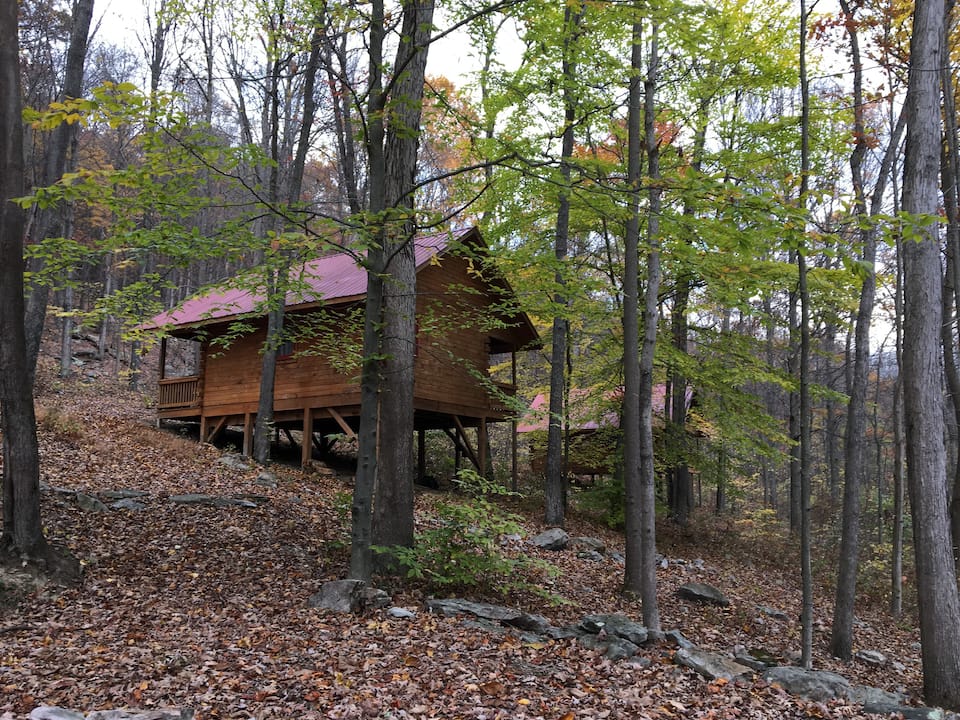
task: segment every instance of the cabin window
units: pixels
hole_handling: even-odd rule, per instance
[[[293,358],[294,352],[294,343],[291,341],[287,341],[280,345],[277,350],[277,360],[289,360]]]

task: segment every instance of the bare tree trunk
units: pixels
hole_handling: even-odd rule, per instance
[[[940,339],[942,276],[937,222],[924,222],[914,228],[915,239],[903,244],[904,272],[904,387],[908,483],[913,519],[925,699],[927,703],[960,710],[960,609],[947,503],[946,460],[942,406]],[[908,117],[903,187],[903,211],[913,217],[937,218],[939,206],[937,180],[940,162],[941,122],[939,83],[941,66],[944,61],[944,1],[918,0],[915,4],[908,87],[904,111]]]
[[[73,363],[72,350],[73,318],[73,287],[69,278],[66,286],[63,291],[64,303],[61,330],[61,344],[59,377],[64,378],[71,376]]]
[[[573,5],[567,4],[564,10],[564,27],[562,71],[564,114],[560,170],[562,186],[560,190],[555,231],[554,253],[557,266],[555,277],[557,290],[553,299],[556,308],[565,308],[569,305],[565,290],[566,281],[564,265],[567,261],[570,206],[571,161],[574,149],[574,131],[576,115],[576,62],[571,59],[574,53],[572,48],[579,34],[583,10],[574,15]],[[569,324],[566,317],[558,314],[552,322],[549,417],[546,460],[545,521],[548,525],[560,526],[564,524],[567,488],[563,433],[567,382],[566,365]]]
[[[89,31],[93,12],[94,0],[74,0],[70,40],[68,45],[64,84],[61,99],[82,97],[83,77]],[[30,370],[30,386],[32,386],[45,320],[50,288],[49,284],[40,281],[32,286],[25,308],[25,322],[27,363]],[[63,122],[53,131],[47,153],[41,184],[46,187],[59,181],[68,167],[68,154],[79,129],[78,124]],[[59,236],[66,207],[38,209],[32,228],[32,235],[37,241]],[[31,269],[36,272],[43,268],[41,263]]]
[[[876,243],[874,230],[866,224],[867,210],[863,182],[862,163],[867,151],[866,136],[863,115],[862,69],[856,26],[847,0],[840,0],[841,7],[851,20],[847,25],[854,73],[854,128],[855,146],[849,160],[855,195],[855,203],[862,245],[861,258],[864,273],[855,325],[854,358],[847,414],[842,525],[839,564],[831,642],[831,654],[846,660],[852,658],[854,606],[859,552],[859,536],[861,509],[860,487],[864,479],[864,446],[866,435],[866,398],[869,375],[870,325],[874,308]]]
[[[358,467],[353,499],[353,523],[350,576],[367,581],[375,569],[370,545],[413,545],[413,380],[416,279],[412,241],[416,228],[413,211],[414,189],[425,68],[430,41],[434,6],[430,0],[408,0],[402,5],[401,38],[393,71],[398,74],[388,94],[384,91],[382,77],[385,24],[383,0],[373,0],[369,41],[369,83],[366,144],[370,169],[370,214],[378,225],[367,255],[368,286],[365,315]],[[389,130],[384,126],[384,115],[389,106],[391,119]],[[392,564],[391,556],[378,558],[379,564]]]
[[[891,591],[890,604],[891,614],[895,617],[900,617],[902,613],[903,585],[903,554],[905,514],[904,509],[905,492],[904,461],[905,456],[903,418],[903,363],[902,322],[903,315],[902,286],[903,281],[902,262],[902,239],[897,237],[896,277],[894,303],[895,307],[894,317],[897,366],[897,379],[894,387],[893,408],[894,452],[894,519],[891,558]]]
[[[33,559],[45,557],[48,551],[40,514],[39,455],[32,391],[32,371],[28,357],[24,319],[23,248],[25,213],[12,199],[24,196],[24,168],[18,28],[18,3],[14,0],[1,0],[0,5],[0,339],[0,408],[2,412],[3,449],[3,523],[0,548]]]
[[[807,279],[806,246],[802,243],[797,253],[798,269],[798,290],[801,314],[800,322],[799,397],[799,421],[800,439],[799,452],[800,488],[800,527],[802,592],[801,623],[802,627],[801,662],[804,668],[812,669],[813,639],[813,594],[810,504],[811,496],[812,460],[811,434],[812,416],[810,396],[810,351],[811,347],[810,312],[811,302]],[[799,201],[801,212],[807,213],[810,166],[810,102],[806,60],[806,37],[808,13],[805,0],[800,1],[800,52],[799,56],[801,95],[801,180]]]
[[[650,629],[660,631],[659,608],[656,593],[656,542],[655,479],[652,414],[653,366],[658,318],[658,300],[660,283],[659,222],[661,199],[657,181],[659,177],[659,154],[655,123],[656,97],[659,67],[658,29],[655,23],[651,30],[649,59],[643,97],[644,144],[648,162],[648,175],[651,181],[648,193],[649,211],[647,230],[647,281],[644,294],[643,331],[636,379],[637,418],[633,421],[632,409],[626,407],[633,399],[625,397],[625,419],[636,426],[637,454],[635,468],[632,450],[625,448],[625,457],[632,464],[625,469],[626,503],[627,540],[624,590],[640,594],[644,624]],[[629,132],[637,132],[641,113],[639,80],[643,64],[641,39],[642,27],[638,18],[633,25],[632,68]],[[630,153],[631,160],[635,157],[634,177],[627,174],[634,188],[639,188],[640,172],[640,139],[638,133],[631,144],[638,149]],[[632,333],[637,317],[629,318],[625,309],[625,346],[628,331]],[[627,303],[627,281],[634,283],[625,267],[624,308],[634,304],[632,300]],[[638,215],[639,209],[635,206],[631,218]]]

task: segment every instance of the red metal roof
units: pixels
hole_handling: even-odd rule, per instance
[[[292,271],[291,276],[299,287],[286,295],[286,307],[292,308],[323,303],[345,302],[363,297],[367,287],[367,273],[352,256],[346,253],[335,253],[308,262]],[[254,312],[263,312],[264,293],[245,288],[232,288],[226,285],[189,298],[176,308],[156,315],[140,327],[146,330],[204,324]],[[473,227],[449,232],[420,236],[413,239],[417,271],[434,257],[442,255],[452,240],[462,240],[474,231]]]
[[[622,400],[622,388],[600,394],[592,390],[580,388],[570,389],[570,416],[571,430],[575,432],[619,427],[619,407]],[[517,432],[524,433],[548,430],[549,421],[549,393],[538,393],[518,425]],[[652,389],[652,412],[658,415],[663,415],[666,388],[665,384],[655,384]],[[692,391],[687,388],[688,406],[692,397]]]

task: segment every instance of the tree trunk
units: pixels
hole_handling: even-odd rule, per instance
[[[870,326],[874,307],[875,287],[874,265],[876,252],[875,230],[867,223],[867,210],[862,169],[862,163],[868,149],[863,114],[862,67],[856,26],[847,0],[840,0],[842,9],[852,20],[847,24],[854,74],[854,128],[855,146],[849,160],[855,196],[855,207],[861,231],[863,279],[855,325],[854,358],[847,414],[842,524],[839,564],[830,651],[835,656],[848,661],[852,656],[854,610],[859,550],[859,536],[861,511],[860,488],[864,480],[864,444],[866,440],[866,399],[869,376]]]
[[[33,559],[46,556],[48,548],[41,524],[39,480],[39,454],[32,391],[32,370],[29,363],[24,320],[23,247],[25,212],[10,199],[24,196],[24,167],[18,29],[18,3],[14,0],[0,0],[0,339],[0,407],[2,411],[3,449],[3,523],[0,548]]]
[[[652,414],[653,366],[658,318],[658,300],[660,284],[659,219],[661,200],[659,186],[659,154],[655,123],[655,105],[659,66],[658,31],[656,24],[652,27],[647,75],[644,85],[642,113],[639,80],[643,63],[641,39],[642,27],[640,20],[635,20],[633,28],[631,95],[628,133],[636,133],[631,144],[630,160],[633,164],[627,180],[638,190],[640,179],[640,148],[639,121],[642,114],[650,185],[648,193],[649,211],[647,230],[647,281],[644,294],[643,329],[637,372],[635,379],[637,406],[636,415],[624,416],[636,429],[637,451],[635,467],[631,448],[624,448],[630,463],[625,470],[626,506],[626,541],[625,590],[639,594],[642,602],[643,623],[650,629],[658,631],[660,626],[656,573],[656,538],[655,477]],[[626,308],[637,303],[633,300],[627,301],[627,282],[635,282],[625,267],[625,347],[628,333],[634,333],[637,317],[628,318]],[[635,217],[639,236],[638,194],[632,200],[634,205],[627,234],[632,232]],[[633,400],[625,397],[625,405]]]
[[[908,484],[913,520],[925,700],[929,704],[960,710],[960,598],[958,594],[947,503],[946,460],[942,404],[940,343],[941,303],[941,266],[937,222],[924,222],[913,228],[914,237],[903,244],[904,276],[904,387]],[[908,117],[903,188],[903,211],[914,217],[936,218],[939,210],[938,175],[941,143],[939,77],[944,57],[944,3],[920,0],[915,3],[908,86],[905,108]]]
[[[95,0],[74,0],[70,39],[67,51],[62,99],[82,97],[83,77],[89,32]],[[33,284],[25,306],[25,322],[27,363],[30,370],[30,388],[32,386],[45,320],[50,288],[49,284],[41,282]],[[79,130],[79,124],[63,122],[52,132],[41,181],[42,186],[49,186],[59,181],[68,167],[68,153]],[[31,235],[37,241],[58,236],[61,230],[64,214],[68,210],[63,207],[38,208]],[[30,269],[36,272],[42,269],[42,263]]]
[[[571,58],[582,19],[582,11],[575,15],[571,3],[564,8],[564,31],[562,69],[564,116],[560,169],[561,179],[555,234],[554,252],[557,265],[555,280],[557,288],[553,301],[558,314],[553,318],[550,375],[550,393],[546,464],[545,507],[545,524],[562,527],[565,518],[567,481],[564,454],[563,432],[567,383],[566,366],[569,325],[565,316],[558,313],[566,311],[568,304],[565,289],[566,282],[564,266],[567,258],[569,233],[571,160],[574,149],[574,130],[576,115],[576,63]]]
[[[957,140],[957,113],[952,71],[950,67],[944,67],[941,72],[941,84],[944,96],[944,117],[945,127],[941,166],[942,190],[946,220],[946,268],[943,304],[946,321],[942,324],[942,338],[946,376],[954,419],[955,434],[960,436],[960,369],[957,364],[956,339],[960,334],[958,323],[960,319],[960,151]],[[955,562],[960,569],[960,439],[954,444],[953,486],[950,505],[951,529]],[[950,18],[955,7],[953,0],[947,0],[944,17]]]
[[[804,238],[797,253],[798,271],[798,290],[800,306],[799,411],[800,530],[801,554],[802,601],[801,614],[802,635],[801,639],[802,667],[812,669],[813,639],[813,595],[810,503],[811,499],[812,459],[812,413],[810,395],[810,354],[811,348],[810,311],[811,301],[807,280],[806,247]],[[801,174],[799,202],[801,212],[806,216],[807,210],[810,168],[810,102],[806,60],[806,37],[808,13],[805,0],[800,1],[800,51],[799,56],[801,95]]]
[[[382,0],[373,0],[368,49],[369,63],[368,124],[365,139],[369,162],[370,214],[377,226],[366,258],[368,283],[365,311],[358,468],[353,499],[353,521],[350,577],[368,581],[375,569],[370,543],[386,546],[413,544],[413,367],[414,363],[416,278],[412,240],[415,233],[414,188],[425,69],[431,34],[434,5],[427,0],[408,0],[403,5],[401,37],[394,66],[396,77],[388,97],[382,86],[383,48],[386,27]],[[381,565],[392,565],[392,558],[388,555],[377,559]],[[390,109],[390,129],[385,127],[385,111]]]

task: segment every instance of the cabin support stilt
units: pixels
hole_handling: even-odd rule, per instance
[[[477,430],[477,445],[478,443],[477,453],[479,462],[478,467],[478,471],[481,477],[487,477],[489,448],[489,442],[486,418],[481,418]]]
[[[515,419],[511,421],[511,490],[518,493],[518,424]]]
[[[425,437],[426,433],[425,429],[421,428],[418,432],[417,443],[417,478],[419,482],[423,482],[426,475],[425,469],[426,461]]]
[[[309,407],[304,410],[302,435],[301,460],[301,466],[306,467],[312,459],[313,439],[313,410]]]
[[[456,438],[459,438],[459,442],[455,439],[458,446],[470,460],[479,473],[481,466],[479,455],[470,444],[470,439],[467,435],[467,431],[462,422],[459,415],[453,415],[453,424],[457,427]]]
[[[253,444],[254,415],[251,413],[244,413],[243,445],[242,455],[246,456],[252,456]]]
[[[356,438],[356,434],[339,412],[333,408],[326,408],[329,414],[337,423],[348,437],[352,439]]]

